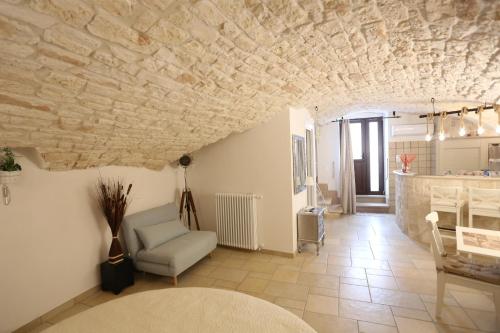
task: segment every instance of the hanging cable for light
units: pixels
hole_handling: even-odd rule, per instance
[[[429,123],[432,123],[433,127],[434,125],[434,115],[433,113],[429,113],[427,116],[426,130],[426,134],[425,139],[427,141],[431,141],[433,136],[430,134],[429,129]]]
[[[441,141],[445,140],[446,136],[444,125],[445,120],[447,117],[447,113],[448,112],[444,111],[440,113],[440,128],[439,135],[438,137],[440,141]]]
[[[468,111],[467,107],[463,107],[461,112],[460,113],[460,124],[459,135],[461,136],[465,136],[466,132],[466,130],[464,122],[464,116],[467,115]]]
[[[431,100],[433,112],[428,114],[427,117],[427,133],[425,137],[426,142],[427,141],[431,141],[433,136],[430,134],[429,129],[429,123],[432,122],[433,127],[434,125],[434,116],[436,112],[435,109],[435,99],[433,98],[431,98]]]
[[[477,109],[477,111],[479,118],[478,126],[477,131],[478,135],[480,135],[484,134],[485,130],[482,124],[482,115],[484,108],[483,106],[479,106]]]
[[[494,109],[494,110],[497,114],[497,120],[496,133],[500,134],[500,105],[496,104],[493,105]]]

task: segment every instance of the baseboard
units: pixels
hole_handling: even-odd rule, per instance
[[[17,329],[12,332],[14,333],[25,333],[33,330],[38,326],[64,311],[72,307],[76,303],[78,303],[82,301],[95,293],[100,290],[100,285],[91,288],[87,290],[67,301],[61,304],[55,308],[36,318],[28,323]]]
[[[290,258],[294,258],[296,255],[297,254],[293,253],[279,251],[264,249],[262,249],[261,252],[267,254],[273,255]]]
[[[278,251],[266,249],[261,249],[260,252],[262,253],[279,256],[283,257],[294,258],[297,254],[293,253]],[[256,252],[255,250],[251,250],[238,248],[229,246],[223,245],[218,244],[217,247],[229,249],[237,251],[249,253]]]
[[[84,300],[101,289],[101,285],[96,286],[91,288],[76,296],[53,309],[38,317],[28,323],[17,329],[11,333],[25,333],[31,331],[38,326],[71,307],[76,303],[78,303]],[[289,258],[293,258],[297,255],[294,253],[263,249],[259,252]],[[254,251],[218,245],[218,247],[226,248],[243,252],[254,252]]]

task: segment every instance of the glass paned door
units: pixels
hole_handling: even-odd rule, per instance
[[[374,118],[354,119],[350,121],[351,143],[354,163],[356,183],[356,190],[357,194],[366,195],[373,194],[384,194],[384,172],[383,149],[383,128],[382,117]]]

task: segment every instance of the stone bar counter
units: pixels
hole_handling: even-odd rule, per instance
[[[400,229],[411,238],[420,242],[429,243],[429,235],[424,217],[431,211],[430,204],[431,186],[453,186],[463,188],[464,194],[463,198],[468,202],[468,188],[483,188],[500,189],[500,178],[496,177],[474,176],[437,176],[417,175],[413,173],[403,173],[399,171],[392,171],[395,175],[395,206],[396,220]],[[474,216],[474,227],[492,229],[498,230],[500,226],[500,219],[486,217]],[[454,213],[438,212],[440,219],[440,223],[448,225],[456,225],[456,217]],[[468,226],[468,205],[466,204],[464,211],[464,226]]]

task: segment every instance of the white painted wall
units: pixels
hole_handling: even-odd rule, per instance
[[[313,130],[313,138],[314,136],[314,121],[309,112],[303,108],[298,109],[292,108],[289,115],[290,125],[290,137],[295,134],[306,138],[306,129]],[[291,223],[293,227],[293,252],[297,251],[297,227],[296,218],[298,211],[307,205],[307,189],[301,192],[293,195],[293,181],[292,183],[292,200]],[[290,152],[292,151],[292,142],[290,138],[289,144]],[[293,174],[293,158],[291,161],[290,167]],[[315,178],[315,172],[313,167],[313,178]],[[312,155],[314,160],[315,152],[313,151]]]
[[[488,169],[488,143],[500,143],[500,136],[498,137],[470,137],[447,139],[443,141],[436,140],[436,174],[441,175],[447,171],[451,171],[454,174],[461,170],[473,171],[485,169]]]
[[[268,122],[245,132],[232,135],[225,139],[204,148],[194,154],[194,165],[188,169],[188,185],[192,190],[202,228],[216,231],[215,200],[215,192],[253,193],[263,196],[258,202],[259,219],[258,230],[259,245],[264,249],[288,253],[296,253],[296,212],[307,204],[307,191],[293,195],[292,134],[305,136],[305,128],[314,129],[313,120],[306,109],[291,109],[280,113]]]
[[[63,172],[50,172],[39,168],[26,158],[21,157],[19,161],[23,168],[23,173],[18,183],[11,185],[12,201],[9,206],[0,205],[0,266],[2,270],[0,277],[0,332],[9,332],[25,324],[85,291],[99,284],[99,263],[106,260],[110,238],[109,228],[97,208],[93,190],[100,173],[105,177],[119,177],[133,183],[132,201],[128,214],[173,201],[176,184],[176,171],[168,166],[161,172],[152,171],[141,168],[123,167],[106,167],[99,169],[78,170]]]
[[[318,179],[319,183],[327,184],[330,191],[339,191],[340,157],[340,142],[339,123],[329,123],[318,127],[318,145],[317,149],[318,157]]]
[[[253,193],[264,196],[258,203],[259,219],[258,237],[260,246],[266,249],[285,252],[293,252],[295,241],[290,221],[292,206],[292,170],[290,125],[289,112],[285,111],[280,113],[268,122],[242,133],[231,135],[227,138],[204,148],[194,154],[194,165],[188,169],[188,185],[192,190],[202,228],[215,231],[216,227],[215,204],[215,193],[220,192],[243,193]]]

